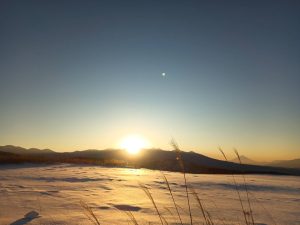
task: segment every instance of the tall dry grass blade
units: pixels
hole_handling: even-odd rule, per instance
[[[186,175],[185,171],[185,167],[184,162],[181,155],[181,151],[177,143],[174,138],[172,138],[170,143],[171,145],[175,150],[177,155],[177,159],[181,167],[184,178],[185,188],[186,195],[187,201],[189,212],[190,221],[191,225],[193,225],[193,221],[191,209],[189,194],[188,189]]]
[[[190,188],[192,193],[198,204],[202,214],[205,221],[206,225],[209,225],[208,219],[206,215],[204,207],[201,201],[201,200],[196,192],[193,188]]]
[[[208,211],[204,211],[206,212],[209,223],[209,225],[214,225],[211,215]]]
[[[165,225],[169,225],[169,224],[165,218],[164,217],[163,215],[162,218],[162,219]]]
[[[171,215],[172,219],[176,220],[175,219],[175,218],[174,214],[169,207],[164,207],[165,210]]]
[[[179,220],[181,225],[183,225],[182,221],[177,205],[175,201],[175,199],[172,192],[170,185],[167,179],[167,178],[163,172],[161,172],[162,174],[168,189],[170,194],[172,198],[172,201],[176,210],[177,214]]]
[[[138,225],[138,223],[132,212],[128,211],[125,211],[125,213],[129,218],[131,222],[135,225]]]
[[[181,167],[182,172],[185,173],[185,169],[183,159],[182,161],[181,151],[178,146],[177,141],[176,143],[175,139],[172,138],[170,142],[170,144],[174,149],[176,153],[176,158],[178,162],[180,167]]]
[[[231,173],[232,178],[233,180],[234,186],[238,196],[240,204],[241,204],[241,206],[244,218],[246,225],[249,225],[249,223],[247,219],[247,215],[245,214],[247,214],[245,210],[244,205],[242,200],[240,191],[239,191],[237,183],[235,177],[233,173]],[[219,147],[219,151],[220,151],[227,162],[228,162],[228,160],[224,152],[221,148],[222,147]]]
[[[81,201],[80,200],[80,204],[83,209],[84,209],[84,213],[91,222],[95,225],[100,225],[100,223],[97,218],[93,211],[85,202]]]
[[[221,221],[222,224],[225,225],[225,218],[221,215],[223,214],[218,215],[217,213],[216,218],[220,221]],[[218,207],[216,203],[212,200],[209,201],[214,205],[214,206],[217,211],[221,212],[220,208]]]
[[[253,213],[250,201],[248,188],[246,182],[245,176],[246,175],[242,174],[244,185],[244,189],[245,187],[246,194],[249,210],[249,215],[251,219],[252,225],[255,225],[254,220]],[[242,165],[242,162],[239,154],[237,150],[237,149],[234,148],[234,151],[239,161],[240,165]]]
[[[164,225],[163,219],[161,213],[160,213],[156,204],[154,200],[152,195],[149,190],[146,186],[140,183],[139,185],[140,187],[151,201],[157,213],[157,214],[159,217],[161,224]]]
[[[226,161],[228,161],[228,160],[224,152],[220,146],[218,149],[221,153]]]
[[[178,208],[179,209],[183,212],[185,213],[183,214],[189,214],[189,212],[187,210],[176,203],[176,204]]]
[[[249,193],[255,200],[262,208],[267,214],[272,221],[274,225],[278,225],[277,224],[271,213],[269,211],[263,204],[259,199],[257,199],[255,195],[250,192]]]

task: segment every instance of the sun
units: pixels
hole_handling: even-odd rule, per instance
[[[149,142],[145,139],[142,137],[138,135],[131,135],[126,137],[121,141],[120,146],[121,148],[126,150],[128,153],[133,155],[138,154],[141,150],[142,149],[149,147]]]

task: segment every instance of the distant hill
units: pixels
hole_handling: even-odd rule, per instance
[[[240,159],[243,164],[256,165],[262,165],[263,163],[258,162],[248,158],[248,157],[242,155],[241,154]],[[237,157],[231,160],[229,161],[236,163],[240,163],[239,158]]]
[[[106,166],[130,167],[139,168],[145,168],[158,170],[175,171],[179,172],[183,170],[178,160],[178,152],[174,151],[169,151],[158,149],[152,149],[144,150],[135,156],[129,155],[126,151],[109,149],[105,150],[86,150],[80,151],[59,153],[48,149],[41,150],[33,148],[29,149],[22,148],[9,145],[10,146],[0,146],[0,164],[9,163],[65,163],[86,164],[90,164]],[[214,159],[194,152],[189,152],[181,151],[180,154],[181,162],[183,162],[185,171],[191,173],[208,173],[219,174],[244,173],[267,174],[277,174],[300,175],[300,169],[284,168],[265,166],[242,164]]]
[[[245,156],[240,156],[240,157],[242,164],[256,165],[267,166],[275,167],[292,168],[296,168],[300,169],[300,157],[299,159],[287,160],[277,160],[270,162],[260,162],[252,160]],[[237,158],[235,158],[229,161],[233,162],[238,163],[239,163],[239,159]]]
[[[5,152],[17,154],[44,154],[55,153],[55,152],[49,149],[44,149],[30,148],[28,149],[11,145],[7,145],[5,146],[0,146],[0,151]]]
[[[277,160],[267,164],[268,166],[281,167],[292,168],[296,168],[300,169],[300,157],[299,159],[287,160]]]

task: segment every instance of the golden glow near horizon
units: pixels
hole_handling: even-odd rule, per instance
[[[121,148],[126,150],[129,154],[137,154],[139,153],[141,149],[149,147],[149,142],[144,138],[138,135],[130,135],[126,137],[121,141],[120,146]]]

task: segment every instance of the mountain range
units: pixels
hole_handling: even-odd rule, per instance
[[[272,165],[251,165],[252,161],[248,160],[243,156],[241,156],[242,164],[238,163],[214,159],[198,153],[182,151],[172,151],[157,149],[147,149],[143,150],[137,155],[129,155],[126,151],[114,149],[100,150],[93,149],[80,151],[68,152],[58,152],[48,149],[41,149],[33,148],[27,149],[10,145],[5,146],[0,146],[0,164],[15,163],[65,163],[88,164],[107,166],[142,168],[180,172],[184,170],[185,172],[194,173],[232,174],[231,173],[239,174],[242,173],[267,174],[300,175],[300,170],[297,166],[298,161],[296,160],[274,162]],[[297,168],[283,168],[283,165],[295,166]]]
[[[240,155],[240,159],[243,164],[256,165],[268,166],[277,167],[292,168],[296,168],[300,169],[300,158],[291,160],[277,160],[269,162],[259,162],[251,159],[247,157],[242,155],[241,157]],[[239,163],[239,159],[237,158],[233,158],[235,159],[229,160],[232,162]]]

